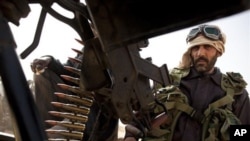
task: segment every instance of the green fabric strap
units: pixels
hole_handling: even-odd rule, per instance
[[[179,109],[178,110],[186,113],[190,115],[192,115],[193,111],[194,113],[194,108],[193,108],[187,104],[179,102],[166,102],[165,105],[167,108],[167,110],[175,109]]]
[[[205,110],[204,115],[207,116],[215,109],[226,105],[228,104],[232,105],[230,104],[234,101],[233,97],[234,93],[234,89],[230,88],[227,88],[227,92],[226,92],[227,94],[225,96],[218,100],[208,105],[210,106]],[[227,107],[230,108],[231,110],[231,107]]]

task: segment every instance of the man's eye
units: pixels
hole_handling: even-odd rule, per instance
[[[205,48],[206,49],[208,50],[212,48],[212,46],[210,45],[206,45]]]
[[[196,51],[200,48],[198,46],[194,46],[192,49],[194,51]]]

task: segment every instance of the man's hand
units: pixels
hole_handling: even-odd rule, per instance
[[[44,72],[44,71],[48,66],[52,59],[50,58],[52,57],[40,57],[42,58],[34,59],[34,60],[31,64],[31,69],[34,73],[38,75]]]
[[[138,139],[143,137],[143,135],[142,131],[133,125],[128,124],[128,125],[125,126],[125,132],[126,132],[124,141],[137,141]]]
[[[124,141],[138,141],[138,139],[143,138],[144,134],[142,131],[135,126],[130,124],[129,124],[125,126],[125,137]],[[152,129],[156,129],[161,127],[160,126],[166,122],[168,117],[166,113],[164,112],[162,113],[157,116],[152,120],[151,125]]]

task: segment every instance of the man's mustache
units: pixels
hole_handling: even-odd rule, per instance
[[[194,61],[195,64],[200,61],[204,61],[208,63],[210,61],[208,59],[204,57],[201,57],[197,59]]]

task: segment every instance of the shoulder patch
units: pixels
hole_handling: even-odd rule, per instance
[[[181,78],[185,77],[189,74],[190,70],[191,69],[184,69],[176,68],[172,68],[174,69],[170,70],[170,74],[171,80],[174,85],[179,85]]]
[[[227,89],[225,88],[230,87],[234,89],[236,95],[241,93],[245,88],[247,84],[240,73],[230,72],[226,72],[226,75],[223,75],[222,82],[222,88]]]

